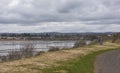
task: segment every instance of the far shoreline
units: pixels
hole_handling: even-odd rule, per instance
[[[54,40],[42,39],[37,40],[39,39],[33,40],[27,40],[29,39],[25,40],[23,39],[17,40],[10,40],[6,39],[4,40],[0,40],[1,41],[78,41],[76,40],[71,40],[67,39],[65,40],[60,40],[59,39],[57,40],[52,39]]]

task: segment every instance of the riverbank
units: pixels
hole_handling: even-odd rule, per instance
[[[118,44],[106,42],[106,43],[103,44],[105,45],[94,45],[88,46],[77,48],[72,49],[68,50],[63,50],[52,52],[45,53],[41,54],[36,57],[35,57],[24,59],[8,62],[2,63],[0,63],[0,73],[68,73],[66,72],[71,73],[73,73],[72,71],[77,71],[75,72],[74,73],[80,73],[80,69],[84,71],[86,71],[81,73],[91,73],[89,72],[85,72],[88,71],[89,67],[87,69],[86,64],[90,66],[90,64],[85,61],[90,61],[86,59],[89,59],[84,56],[88,56],[86,55],[90,54],[93,52],[96,52],[102,50],[106,50],[115,49],[119,47],[120,47],[120,45]],[[85,64],[78,60],[82,60],[82,58],[85,58],[83,57],[87,58],[82,61],[86,63]],[[76,67],[78,66],[80,65],[78,64],[82,64],[83,67]],[[92,67],[89,68],[92,70]]]

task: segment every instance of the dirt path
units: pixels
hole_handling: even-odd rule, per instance
[[[110,51],[105,53],[98,56],[97,57],[95,61],[95,72],[93,73],[120,73],[120,50],[113,50],[115,51]]]

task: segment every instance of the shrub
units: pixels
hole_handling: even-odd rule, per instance
[[[42,55],[41,54],[45,53],[45,51],[41,51],[39,52],[34,56]]]
[[[74,46],[74,48],[85,46],[86,44],[85,40],[79,40],[81,41],[77,41]]]
[[[29,45],[26,45],[18,51],[13,50],[7,53],[9,54],[5,56],[0,56],[0,61],[3,62],[7,61],[16,60],[23,58],[32,57],[33,55],[33,50],[35,49],[33,45],[31,44],[27,44]]]
[[[57,51],[61,49],[58,47],[49,47],[51,48],[47,51]]]

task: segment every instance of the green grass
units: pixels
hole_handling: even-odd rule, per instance
[[[111,50],[116,50],[114,49],[110,49],[108,50],[104,50],[96,52],[93,52],[89,54],[82,57],[80,57],[76,59],[70,60],[63,62],[59,62],[60,66],[55,67],[57,66],[54,66],[50,68],[45,69],[41,70],[44,72],[42,73],[95,73],[93,72],[94,70],[94,61],[96,56],[103,53]],[[120,49],[120,48],[116,48],[116,49]]]

